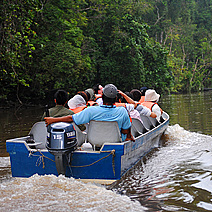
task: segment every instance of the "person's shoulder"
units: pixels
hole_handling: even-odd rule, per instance
[[[84,109],[86,111],[95,111],[100,109],[100,106],[96,106],[98,105],[94,106],[90,106]]]
[[[126,112],[127,114],[127,109],[124,107],[116,107],[116,110],[120,112],[125,113]]]
[[[61,112],[64,112],[68,114],[69,115],[73,115],[75,113],[73,111],[63,106],[61,109]]]

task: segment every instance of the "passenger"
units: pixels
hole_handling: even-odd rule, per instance
[[[93,88],[89,88],[84,91],[89,93],[90,97],[89,102],[90,100],[94,101],[95,99],[95,92]]]
[[[139,101],[140,104],[144,102],[145,100],[145,93],[147,89],[148,91],[148,88],[147,87],[143,87],[141,88],[140,89],[141,93],[141,97]]]
[[[103,92],[103,86],[99,84],[97,84],[93,86],[94,92],[97,98],[98,94],[100,96],[102,96]]]
[[[103,93],[103,86],[99,84],[97,84],[93,86],[94,91],[95,95],[95,100],[98,104],[99,106],[103,105],[102,95]]]
[[[126,103],[125,103],[125,107],[127,110],[131,118],[136,118],[140,120],[142,122],[140,115],[140,113],[143,115],[153,117],[151,118],[156,118],[156,114],[146,107],[145,107],[141,105],[137,102],[136,102],[131,98],[129,97],[132,96],[131,93],[128,92],[124,93],[123,92],[119,90],[118,92],[122,95],[124,99],[123,102],[128,102]],[[139,107],[140,108],[138,112],[137,107]],[[118,107],[118,102],[117,105]]]
[[[49,116],[54,117],[59,117],[63,116],[72,115],[75,113],[71,111],[67,108],[65,106],[68,100],[68,93],[64,90],[58,90],[54,95],[54,101],[56,105],[56,106],[49,109]],[[44,121],[44,117],[46,117],[46,112],[44,112],[44,113],[41,120]]]
[[[68,105],[69,109],[73,111],[75,113],[77,113],[83,110],[87,107],[87,102],[88,102],[90,98],[90,94],[86,91],[79,91],[75,96],[68,101]]]
[[[148,108],[158,116],[156,118],[159,122],[161,117],[161,116],[163,112],[162,110],[157,103],[159,101],[160,95],[156,93],[156,91],[152,89],[150,89],[146,91],[145,96],[145,102],[142,103],[142,105]]]
[[[134,89],[130,91],[130,93],[132,96],[134,101],[138,102],[140,100],[141,96],[141,92],[137,89]]]
[[[87,103],[87,106],[96,106],[99,104],[95,101],[95,97],[94,90],[91,88],[87,89],[84,91],[87,92],[90,94],[90,98]]]
[[[122,140],[124,141],[130,140],[134,141],[134,139],[132,135],[131,134],[131,125],[129,116],[125,108],[123,107],[117,107],[113,105],[115,101],[117,94],[117,88],[113,84],[109,84],[104,87],[103,92],[102,98],[103,100],[103,106],[89,107],[85,109],[79,113],[59,118],[47,117],[46,116],[45,121],[47,126],[50,124],[57,122],[70,122],[74,121],[76,125],[87,123],[92,120],[103,121],[117,121],[120,131],[122,135]]]
[[[54,97],[54,101],[56,104],[56,106],[49,109],[49,116],[52,117],[61,117],[69,115],[73,115],[75,113],[64,106],[66,105],[66,104],[68,100],[68,93],[64,90],[59,90],[55,93]],[[83,125],[79,125],[80,130],[84,131],[87,128]],[[44,119],[47,115],[45,111],[44,113],[41,120],[44,121]]]
[[[123,98],[118,97],[120,98],[117,100],[121,100],[121,104],[120,102],[115,102],[115,106],[119,107],[121,106],[125,107],[131,119],[132,118],[136,118],[140,120],[142,122],[139,112],[136,110],[134,109],[138,106],[137,105],[132,99],[132,95],[128,92],[123,93],[122,91],[118,90],[118,94]],[[132,103],[128,103],[130,97],[131,97],[131,101],[130,102]],[[128,98],[128,102],[127,100]]]

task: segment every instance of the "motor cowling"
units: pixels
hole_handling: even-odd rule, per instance
[[[74,127],[72,124],[63,122],[60,122],[52,124],[49,128],[48,126],[47,133],[47,149],[50,151],[70,152],[75,150],[77,145],[76,132]]]
[[[52,124],[51,125],[47,127],[47,144],[46,146],[49,152],[55,156],[55,161],[58,174],[64,174],[64,176],[66,172],[66,168],[68,164],[68,154],[76,150],[77,146],[76,132],[74,127],[72,124],[63,122],[60,122]]]

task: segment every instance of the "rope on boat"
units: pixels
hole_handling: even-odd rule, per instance
[[[36,166],[40,166],[40,165],[42,161],[43,166],[43,170],[45,167],[44,158],[46,158],[54,162],[55,162],[55,161],[47,157],[38,149],[37,148],[37,152],[38,152],[42,155],[38,155],[32,154],[34,153],[30,150],[29,156],[28,157],[32,156],[36,156],[39,157],[37,161],[36,162]]]
[[[108,157],[112,154],[113,158],[112,161],[113,159],[112,163],[113,171],[115,177],[115,164],[114,160],[115,154],[115,150],[114,149],[110,151],[100,151],[103,152],[111,152],[106,156],[101,158],[96,161],[93,162],[93,163],[85,165],[79,166],[72,166],[70,167],[79,168],[91,166],[100,161]]]

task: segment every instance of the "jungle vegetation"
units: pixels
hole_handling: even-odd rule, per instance
[[[184,92],[194,92],[199,91],[206,87],[212,87],[212,44],[212,0],[99,0],[2,0],[0,7],[0,97],[1,101],[16,101],[20,103],[35,102],[45,99],[51,91],[61,88],[66,90],[73,96],[77,91],[87,89],[98,83],[105,85],[113,82],[120,90],[127,91],[145,86],[156,89],[159,93]]]

